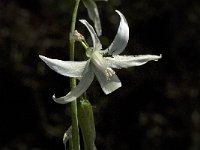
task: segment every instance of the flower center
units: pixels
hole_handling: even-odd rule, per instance
[[[98,70],[99,70],[105,75],[106,79],[106,80],[110,80],[114,73],[115,75],[115,73],[108,65],[106,61],[103,57],[101,53],[98,51],[94,51],[91,56],[91,60],[92,62]]]

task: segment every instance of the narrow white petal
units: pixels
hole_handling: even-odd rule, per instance
[[[116,74],[112,74],[112,76],[109,76],[109,79],[108,76],[106,76],[104,72],[101,71],[103,70],[100,70],[94,65],[92,66],[98,81],[99,81],[101,87],[105,94],[108,94],[116,90],[121,87],[121,83],[119,79]],[[111,69],[110,67],[109,69]]]
[[[82,61],[78,62],[74,61],[63,61],[61,60],[48,58],[44,56],[40,55],[39,56],[51,69],[60,74],[65,76],[72,77],[81,77],[87,62],[88,61]]]
[[[120,12],[116,10],[117,14],[118,13],[120,17],[120,24],[116,35],[113,41],[109,47],[108,49],[108,53],[111,55],[117,55],[121,53],[125,48],[128,42],[129,38],[129,27],[127,22],[123,14]]]
[[[85,71],[85,73],[77,86],[70,92],[65,96],[58,98],[55,97],[55,95],[53,95],[53,100],[58,103],[62,104],[66,104],[74,100],[80,96],[88,89],[94,78],[94,74],[90,66],[87,71],[86,73]]]
[[[89,31],[92,38],[94,51],[97,50],[98,50],[102,49],[102,45],[101,44],[98,37],[97,36],[92,26],[85,20],[78,20],[85,25]]]
[[[95,29],[99,37],[102,33],[101,24],[99,15],[97,6],[95,2],[93,1],[95,0],[83,0],[83,2],[85,6],[87,9],[89,17],[94,23]]]
[[[118,68],[118,69],[122,68],[126,68],[134,66],[139,66],[144,64],[148,62],[149,61],[156,61],[162,57],[160,54],[160,56],[156,55],[146,55],[130,56],[122,56],[116,55],[118,56],[108,57],[104,57],[107,61],[108,65],[112,68]]]

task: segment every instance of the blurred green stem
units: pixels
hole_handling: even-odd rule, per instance
[[[80,146],[79,131],[78,125],[77,108],[77,100],[75,100],[71,102],[71,109],[72,125],[72,142],[69,142],[73,144],[70,147],[74,148],[72,149],[74,150],[80,150]],[[74,33],[75,29],[76,21],[77,17],[77,13],[80,1],[81,0],[75,0],[75,5],[73,13],[71,25],[71,29],[70,34],[73,33]],[[74,49],[75,43],[74,39],[71,39],[70,37],[70,60],[73,61],[74,61]],[[76,80],[75,78],[71,78],[70,81],[70,85],[71,89],[75,88],[76,86]]]

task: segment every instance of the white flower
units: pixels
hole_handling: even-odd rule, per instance
[[[156,61],[161,58],[161,56],[155,55],[150,55],[128,56],[122,56],[118,55],[124,50],[128,42],[129,36],[129,28],[126,20],[122,13],[116,10],[120,17],[120,24],[116,35],[113,41],[109,47],[105,51],[101,50],[102,46],[92,26],[85,20],[80,20],[80,22],[84,24],[90,32],[92,39],[93,43],[93,47],[90,54],[88,55],[89,59],[86,61],[64,61],[55,59],[51,59],[44,56],[39,56],[49,67],[58,73],[65,76],[81,78],[77,86],[70,92],[65,96],[59,98],[55,98],[55,94],[53,97],[54,101],[58,103],[65,104],[74,100],[85,92],[93,81],[95,74],[101,86],[101,87],[105,94],[108,94],[112,92],[121,87],[121,83],[118,77],[115,72],[112,68],[116,68],[118,69],[122,68],[126,68],[134,66],[139,66],[144,64],[152,60]],[[107,58],[103,55],[108,54]],[[108,57],[109,55],[112,57]]]
[[[83,2],[85,6],[87,9],[89,17],[94,23],[94,26],[98,36],[100,36],[102,33],[101,24],[98,10],[97,6],[94,0],[83,0]],[[100,1],[108,1],[106,0],[97,0]]]

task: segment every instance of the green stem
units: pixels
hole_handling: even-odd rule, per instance
[[[71,102],[71,109],[72,125],[72,144],[73,150],[80,150],[80,146],[79,133],[78,123],[77,108],[77,100],[73,100],[75,101]],[[71,31],[69,32],[74,33],[75,29],[76,21],[77,17],[77,13],[80,1],[81,0],[75,0],[75,5],[72,18],[71,27]],[[74,48],[75,42],[74,40],[70,38],[70,60],[73,61],[74,61]],[[71,89],[75,88],[76,86],[76,80],[75,78],[71,78],[70,81],[70,85]]]

